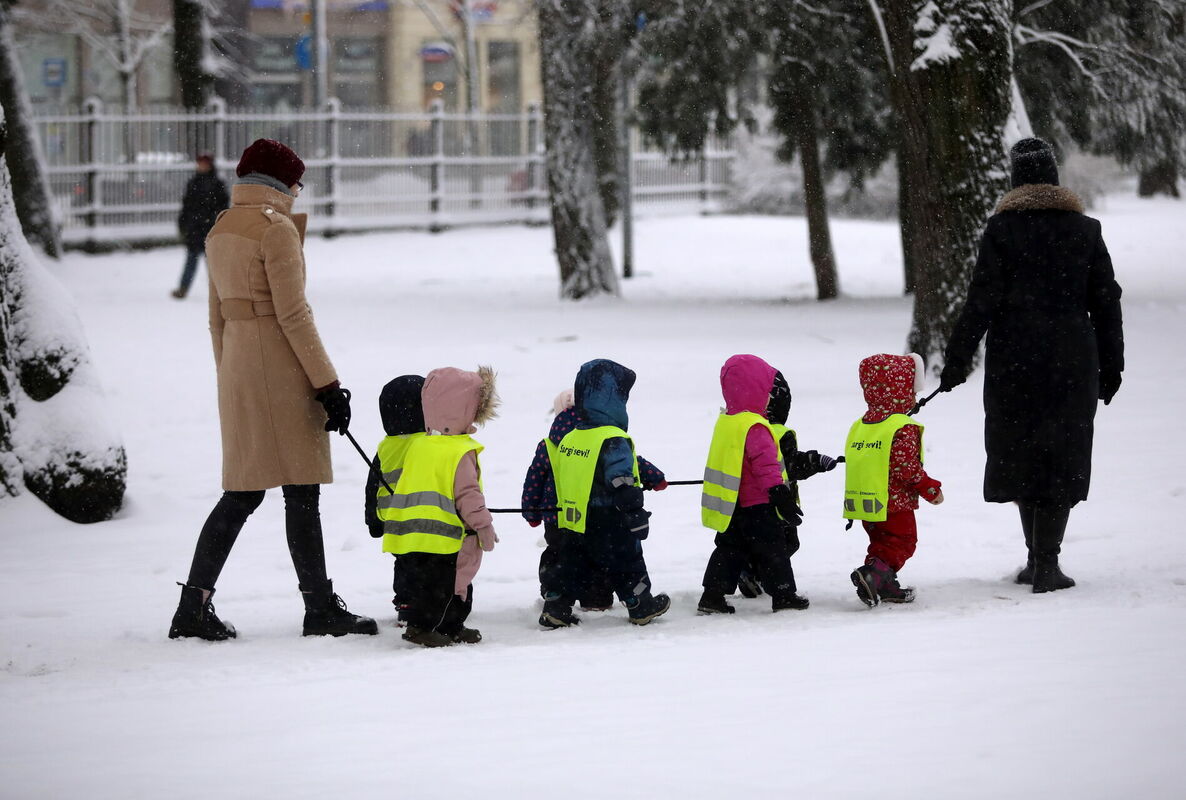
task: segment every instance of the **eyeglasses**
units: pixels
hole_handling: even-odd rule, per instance
[[[298,188],[298,190],[302,190],[306,187],[305,186],[301,181],[297,181],[296,184]]]

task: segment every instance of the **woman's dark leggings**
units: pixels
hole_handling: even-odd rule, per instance
[[[191,586],[212,590],[246,520],[262,502],[265,492],[261,491],[226,491],[212,510],[199,535],[187,583]],[[285,504],[287,542],[300,586],[303,591],[318,591],[327,585],[323,537],[319,512],[319,484],[306,485],[286,485],[282,487]]]

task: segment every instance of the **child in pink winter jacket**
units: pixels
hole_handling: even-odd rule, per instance
[[[483,447],[470,437],[476,425],[493,418],[498,401],[494,385],[494,372],[483,366],[476,373],[448,367],[431,371],[426,377],[421,394],[426,434],[409,445],[393,494],[380,487],[377,500],[378,515],[384,524],[384,551],[397,554],[405,581],[407,596],[405,640],[426,647],[481,641],[481,633],[464,625],[472,607],[473,593],[472,581],[479,568],[483,551],[491,551],[498,540],[482,490],[478,455]]]

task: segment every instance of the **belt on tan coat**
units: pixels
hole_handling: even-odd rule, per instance
[[[259,301],[255,302],[245,299],[223,299],[221,303],[221,315],[224,320],[250,320],[258,317],[275,316],[274,304],[270,301]]]

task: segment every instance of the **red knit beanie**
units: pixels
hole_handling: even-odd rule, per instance
[[[251,173],[260,173],[276,179],[288,187],[297,183],[305,172],[305,165],[293,150],[278,141],[267,139],[258,139],[244,150],[235,172],[240,178]]]

